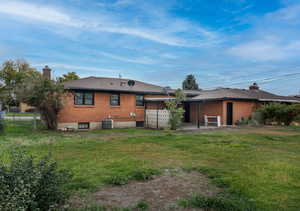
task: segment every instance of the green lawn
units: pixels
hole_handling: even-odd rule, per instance
[[[195,169],[209,175],[215,183],[222,186],[230,192],[250,199],[258,206],[258,210],[300,210],[300,127],[284,128],[225,130],[202,133],[189,133],[140,129],[120,129],[70,133],[49,132],[40,128],[37,132],[32,131],[29,122],[8,121],[6,135],[0,137],[0,155],[5,161],[8,151],[17,146],[27,150],[32,154],[39,157],[50,152],[62,167],[71,169],[75,173],[75,178],[70,188],[75,191],[83,193],[90,192],[102,187],[109,178],[116,176],[125,178],[135,170],[173,168]]]

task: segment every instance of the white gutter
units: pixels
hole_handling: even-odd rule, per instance
[[[166,97],[164,98],[145,98],[145,101],[152,102],[157,102],[170,100],[174,100],[175,98],[170,97]]]
[[[275,99],[259,99],[259,101],[263,101],[267,102],[265,101],[276,102],[285,102],[296,103],[300,103],[300,101],[296,100],[289,100]]]

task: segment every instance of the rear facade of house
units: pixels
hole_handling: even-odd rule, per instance
[[[105,120],[111,121],[114,128],[145,127],[156,128],[164,128],[168,127],[169,115],[165,107],[165,101],[174,99],[174,90],[168,88],[133,80],[116,78],[89,77],[73,81],[66,82],[67,95],[64,100],[64,107],[60,112],[58,116],[58,129],[98,129],[103,128]],[[234,89],[224,88],[212,90],[198,91],[185,91],[186,97],[182,105],[185,110],[184,118],[184,122],[190,124],[198,126],[205,125],[205,120],[209,117],[218,117],[222,126],[234,125],[239,120],[249,118],[253,112],[263,104],[272,102],[289,103],[300,103],[299,98],[292,97],[280,96],[260,90],[256,83],[248,88],[250,89]]]
[[[98,129],[102,128],[103,120],[113,120],[113,128],[144,127],[145,117],[145,98],[153,98],[164,97],[163,88],[155,85],[126,79],[90,77],[64,83],[67,90],[67,95],[63,102],[64,106],[58,116],[58,128],[61,129],[67,128],[80,129]]]

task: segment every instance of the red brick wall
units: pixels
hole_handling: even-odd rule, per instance
[[[64,101],[64,108],[59,112],[58,119],[58,123],[83,122],[98,122],[110,117],[116,121],[144,121],[144,106],[136,106],[136,101],[135,94],[120,94],[120,106],[110,106],[110,93],[100,92],[96,92],[94,96],[94,105],[89,106],[85,105],[74,105],[74,95],[70,91]],[[155,95],[147,95],[144,97],[159,97],[161,96]],[[130,112],[136,113],[136,118],[130,116]]]
[[[232,102],[233,104],[233,123],[234,123],[242,118],[249,118],[254,111],[258,108],[260,104],[255,102],[249,101],[239,101],[233,100],[235,101],[220,101],[206,102],[200,103],[200,113],[199,111],[200,118],[200,122],[204,124],[204,115],[215,116],[221,116],[221,120],[222,124],[226,125],[227,115],[227,102]],[[198,113],[197,111],[198,107],[198,102],[192,102],[191,105],[190,112],[190,116],[191,122],[196,123],[197,123],[197,119]]]
[[[232,102],[233,104],[233,123],[237,123],[235,122],[244,118],[246,119],[249,118],[254,111],[258,108],[260,104],[256,102],[250,101],[239,101],[236,100],[232,101],[223,101],[223,124],[226,125],[227,113],[227,102]]]
[[[222,101],[214,101],[210,102],[200,103],[200,112],[197,111],[199,104],[199,102],[195,102],[191,103],[190,112],[190,118],[191,122],[196,123],[197,123],[198,114],[199,114],[201,123],[204,123],[204,115],[215,116],[221,116],[222,118],[223,110],[222,105]]]

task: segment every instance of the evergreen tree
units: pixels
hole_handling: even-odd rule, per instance
[[[187,75],[185,80],[183,81],[182,86],[183,90],[199,90],[199,87],[196,81],[196,79],[194,75],[190,74],[191,75]]]

